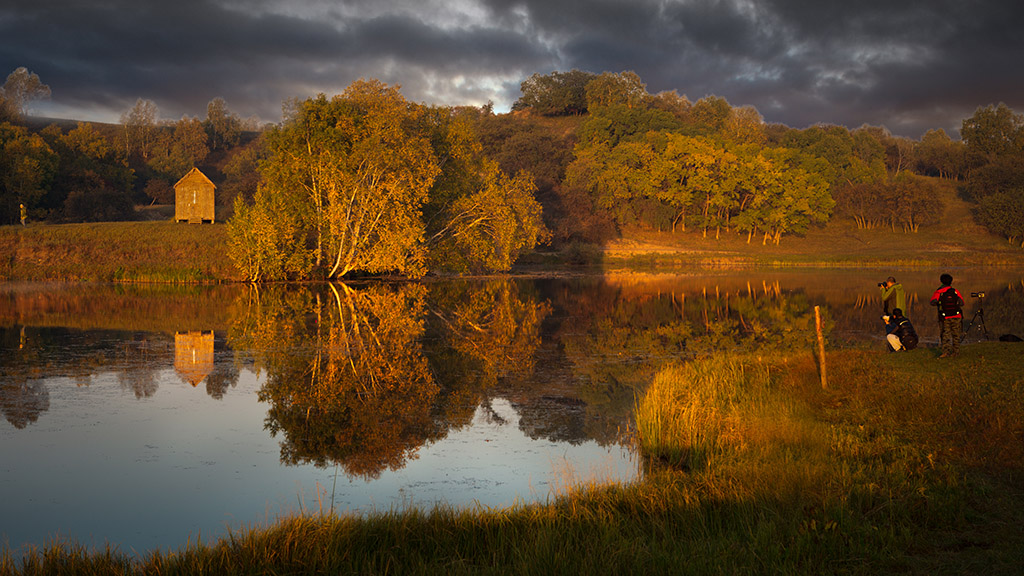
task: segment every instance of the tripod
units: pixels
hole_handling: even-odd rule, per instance
[[[984,319],[983,301],[984,303],[983,297],[979,299],[979,306],[967,327],[964,331],[961,338],[961,342],[964,341],[977,321],[979,331],[980,329],[987,341],[989,338]]]

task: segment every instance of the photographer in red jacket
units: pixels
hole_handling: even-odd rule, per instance
[[[962,332],[962,308],[965,302],[959,292],[951,286],[953,279],[950,274],[941,274],[940,279],[941,285],[934,293],[930,300],[930,304],[937,307],[940,324],[940,339],[942,352],[939,358],[958,356]]]

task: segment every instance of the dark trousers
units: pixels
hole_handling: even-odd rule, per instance
[[[942,354],[950,356],[959,354],[960,343],[962,336],[962,318],[946,318],[941,321],[940,330],[940,339]]]

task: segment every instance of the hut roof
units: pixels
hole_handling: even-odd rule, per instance
[[[201,171],[197,168],[193,167],[190,171],[177,182],[174,184],[174,188],[176,188],[181,184],[187,180],[195,178],[200,178],[214,188],[217,186]]]

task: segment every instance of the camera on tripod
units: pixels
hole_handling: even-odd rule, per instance
[[[969,296],[980,299],[979,300],[978,308],[974,315],[961,337],[961,342],[965,339],[975,325],[977,325],[978,330],[982,332],[986,341],[989,338],[984,318],[984,305],[986,293],[984,292],[971,292]]]

